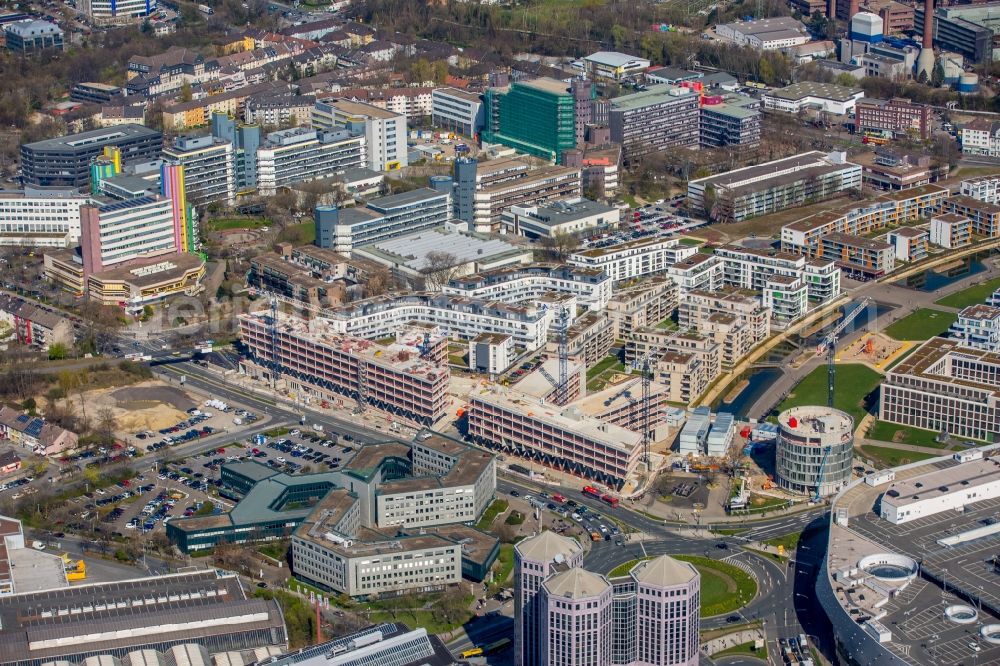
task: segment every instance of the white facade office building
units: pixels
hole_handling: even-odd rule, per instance
[[[365,137],[342,127],[336,127],[331,129],[318,131],[305,128],[293,128],[277,131],[267,135],[264,143],[257,149],[257,167],[258,187],[261,194],[272,195],[280,188],[293,184],[330,177],[349,169],[365,166],[367,153],[367,145]]]
[[[465,91],[457,88],[445,87],[432,90],[432,107],[431,116],[433,125],[469,137],[477,135],[483,128],[485,121],[485,115],[482,97],[478,94]]]
[[[965,307],[959,313],[956,322],[952,324],[948,334],[950,338],[958,340],[964,346],[989,352],[1000,353],[1000,307],[995,307],[983,304]]]
[[[451,206],[450,195],[427,187],[371,200],[365,207],[341,208],[334,206],[319,206],[315,211],[318,246],[349,254],[355,247],[383,242],[408,234],[441,226],[449,219]]]
[[[396,170],[408,165],[407,129],[406,116],[364,103],[341,99],[337,99],[327,102],[317,102],[313,110],[312,119],[313,128],[318,130],[331,129],[337,126],[363,131],[366,154],[366,167],[374,171]]]
[[[158,0],[79,0],[78,10],[96,24],[117,24],[137,22],[156,13],[158,6]]]
[[[14,191],[0,191],[0,246],[68,247],[78,242],[80,237],[80,208],[91,200],[75,189],[28,188],[24,190]]]
[[[191,203],[197,205],[220,201],[230,205],[234,204],[236,194],[233,145],[228,141],[221,140],[210,135],[198,137],[177,137],[171,146],[164,149],[163,153],[165,160],[181,164],[184,168],[184,182],[186,199]]]

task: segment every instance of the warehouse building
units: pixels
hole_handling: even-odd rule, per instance
[[[834,84],[806,81],[792,84],[784,88],[768,91],[761,96],[764,109],[795,113],[808,107],[836,115],[845,115],[855,110],[856,102],[865,96],[861,88],[850,88]]]
[[[141,660],[144,650],[174,654],[188,664],[185,653],[188,645],[205,656],[224,652],[265,649],[265,653],[287,649],[288,640],[283,614],[277,601],[251,597],[236,575],[212,569],[188,573],[169,574],[105,583],[92,583],[35,592],[17,593],[0,597],[0,666],[40,666],[44,663],[90,662],[110,663],[134,654]]]
[[[740,46],[746,46],[760,51],[775,50],[807,43],[812,39],[805,25],[800,21],[791,17],[776,17],[759,20],[755,20],[716,25],[716,32],[719,36],[732,41]]]

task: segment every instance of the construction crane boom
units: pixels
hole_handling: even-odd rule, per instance
[[[814,502],[818,503],[821,498],[820,488],[824,477],[825,467],[828,457],[832,450],[832,446],[826,446],[823,450],[823,454],[817,476],[816,488],[814,498]]]
[[[651,386],[650,351],[646,351],[642,356],[636,358],[632,363],[632,368],[640,370],[642,374],[641,379],[641,406],[642,412],[641,417],[642,429],[643,459],[646,464],[650,465],[650,454],[651,434],[650,430],[651,406],[650,390]]]
[[[559,374],[555,397],[557,405],[565,405],[567,401],[568,389],[568,335],[570,324],[570,314],[568,308],[561,306],[556,315],[556,322],[558,329],[559,338],[558,355],[558,370]]]
[[[837,340],[843,332],[871,303],[871,298],[865,297],[858,305],[848,312],[842,320],[836,325],[832,331],[823,338],[817,349],[819,355],[827,354],[828,370],[828,407],[834,407],[835,375],[835,360]]]

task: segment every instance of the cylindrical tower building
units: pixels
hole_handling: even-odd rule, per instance
[[[850,480],[853,455],[853,418],[845,412],[832,408],[816,406],[802,406],[786,410],[779,415],[779,434],[776,449],[776,477],[779,486],[793,492],[815,494],[818,485],[820,496],[828,496],[837,492]]]
[[[699,661],[700,597],[700,574],[692,564],[664,555],[653,559],[641,562],[629,572],[636,585],[637,607],[637,640],[635,664],[639,666],[697,666]]]

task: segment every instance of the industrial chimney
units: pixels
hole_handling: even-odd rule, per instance
[[[931,79],[935,62],[933,50],[933,37],[934,15],[933,0],[925,0],[924,11],[923,36],[922,47],[917,59],[916,66],[916,76],[919,78],[922,72],[927,79]]]
[[[859,4],[859,0],[850,0],[849,9],[847,18],[848,26],[852,18],[860,11]]]
[[[827,9],[827,18],[831,21],[835,21],[836,17],[836,8],[837,0],[828,0]]]

